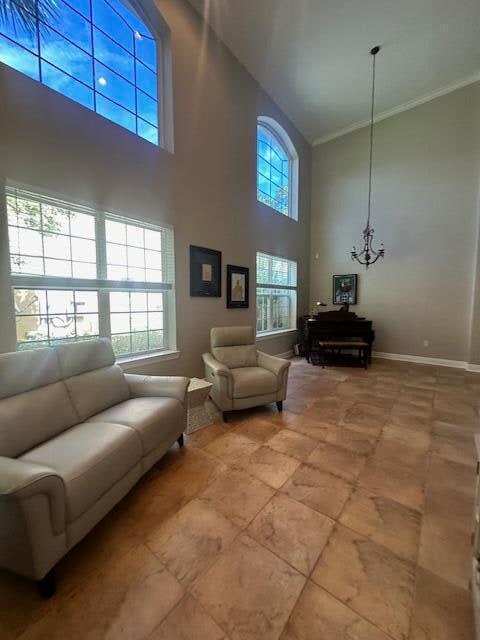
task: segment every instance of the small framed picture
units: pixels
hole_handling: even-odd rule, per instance
[[[227,308],[249,308],[249,268],[231,265],[227,265]]]
[[[333,295],[332,293],[333,304],[341,305],[348,304],[357,304],[357,274],[349,274],[347,275],[333,275]]]
[[[207,248],[190,245],[190,295],[197,297],[221,297],[221,252]]]

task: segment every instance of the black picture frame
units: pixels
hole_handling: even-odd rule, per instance
[[[229,264],[227,267],[227,298],[226,307],[232,309],[245,308],[249,308],[249,268]],[[233,285],[235,276],[237,278],[237,282]]]
[[[190,295],[194,297],[221,297],[221,252],[208,248],[190,245]]]
[[[357,294],[358,274],[345,274],[343,275],[333,275],[332,288],[332,301],[334,305],[343,305],[347,304],[350,305],[357,304]],[[342,282],[349,286],[350,290],[343,293],[343,299],[339,297],[342,295],[340,287]]]

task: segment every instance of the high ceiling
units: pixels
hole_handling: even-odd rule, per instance
[[[377,113],[387,111],[444,89],[480,73],[480,0],[189,0],[236,56],[292,120],[309,141],[314,143],[365,120],[369,114],[371,60],[370,47],[377,44],[383,46],[377,57]]]

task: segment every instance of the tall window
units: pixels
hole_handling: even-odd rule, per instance
[[[292,144],[285,131],[273,120],[262,116],[257,123],[257,200],[283,214],[296,220],[298,216],[297,212],[298,208],[298,157]]]
[[[157,44],[149,30],[128,5],[119,0],[57,0],[48,3],[44,0],[10,0],[11,8],[7,14],[0,13],[0,61],[35,79],[151,142],[158,145]],[[22,8],[24,19],[19,20],[17,5]]]
[[[257,252],[256,265],[257,335],[264,333],[286,330],[296,329],[297,283],[297,267],[296,262],[283,258]]]
[[[18,349],[26,349],[103,336],[110,337],[116,355],[125,356],[175,348],[173,253],[173,233],[171,229],[149,225],[107,213],[102,213],[13,187],[7,187],[7,205],[11,274],[14,296]]]

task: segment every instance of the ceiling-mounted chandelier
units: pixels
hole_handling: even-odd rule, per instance
[[[370,225],[371,211],[372,177],[373,155],[374,114],[375,98],[375,66],[376,56],[380,49],[379,45],[371,48],[372,62],[372,91],[371,108],[370,131],[370,147],[369,170],[368,208],[366,228],[363,231],[363,249],[358,253],[354,245],[351,251],[351,256],[352,260],[357,260],[360,264],[365,265],[367,269],[379,259],[384,257],[385,251],[383,243],[381,243],[379,251],[375,251],[372,245],[373,240],[374,230]]]

